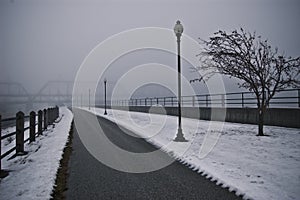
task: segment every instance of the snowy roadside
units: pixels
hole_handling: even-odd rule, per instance
[[[35,142],[29,144],[25,143],[25,149],[28,153],[27,155],[14,158],[10,160],[6,160],[10,157],[8,157],[2,160],[2,168],[9,171],[9,175],[0,181],[0,193],[1,199],[50,199],[54,184],[55,184],[56,173],[59,166],[60,159],[62,158],[63,150],[67,141],[72,120],[73,120],[73,114],[67,107],[60,107],[60,113],[61,120],[59,123],[55,123],[55,127],[53,129],[50,125],[47,130],[43,132],[42,136],[37,137]],[[3,147],[7,149],[16,142],[12,141],[11,144],[7,144]],[[9,132],[14,128],[9,128]],[[25,137],[27,135],[26,130]]]
[[[238,194],[244,194],[244,199],[251,199],[262,200],[269,199],[280,200],[285,199],[287,200],[298,199],[300,195],[300,129],[287,128],[271,126],[265,126],[265,132],[269,137],[256,137],[257,126],[253,125],[232,123],[224,123],[221,135],[216,145],[210,153],[203,159],[199,158],[199,152],[210,122],[201,120],[182,118],[183,130],[186,138],[189,140],[188,145],[190,146],[184,154],[179,154],[182,149],[182,144],[167,146],[175,137],[177,130],[177,118],[173,116],[168,116],[135,112],[130,112],[115,110],[108,110],[108,115],[103,116],[103,109],[98,108],[90,110],[98,115],[106,118],[119,124],[143,137],[147,137],[147,141],[155,145],[160,147],[189,167],[215,181],[223,187],[229,187],[229,190],[234,190]],[[216,128],[221,122],[213,122]],[[156,132],[160,133],[153,135]]]

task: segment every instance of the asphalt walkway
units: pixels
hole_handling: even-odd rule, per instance
[[[103,164],[96,159],[89,153],[80,140],[75,124],[73,143],[73,151],[69,163],[69,176],[67,182],[66,198],[71,200],[82,199],[173,199],[210,199],[214,200],[219,199],[221,200],[242,199],[234,194],[210,181],[176,161],[164,168],[157,171],[145,173],[126,173],[111,168]],[[142,139],[134,137],[124,133],[117,125],[106,119],[98,117],[98,120],[101,125],[103,131],[113,143],[126,150],[134,152],[149,152],[157,150],[157,149]],[[86,121],[80,122],[86,124],[86,131],[95,130],[88,121],[89,117],[85,117]],[[85,111],[80,111],[82,115],[91,115]],[[163,157],[168,158],[168,155],[162,152]]]

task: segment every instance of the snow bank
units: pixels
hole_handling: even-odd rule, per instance
[[[3,169],[10,170],[9,175],[0,181],[0,193],[1,199],[15,199],[13,200],[22,199],[49,199],[52,192],[53,187],[55,183],[56,173],[59,166],[59,162],[62,157],[64,147],[67,141],[72,120],[73,120],[73,113],[65,107],[61,107],[60,110],[60,117],[62,117],[61,121],[55,124],[55,127],[49,126],[48,130],[44,131],[42,136],[37,137],[35,142],[29,144],[25,144],[25,150],[29,153],[24,156],[20,156],[10,160],[6,160],[10,157],[6,157],[2,162]],[[4,149],[8,149],[15,144],[14,140],[11,142],[3,141]],[[14,128],[9,128],[9,130],[4,130],[4,132],[13,131]],[[28,135],[28,131],[26,131],[25,136],[27,139]]]
[[[299,199],[300,193],[300,129],[287,128],[270,126],[265,126],[265,132],[270,137],[259,137],[255,136],[257,132],[257,126],[253,125],[232,123],[225,123],[218,141],[216,145],[210,153],[205,158],[200,159],[199,154],[200,148],[203,141],[209,125],[208,121],[197,120],[195,119],[182,118],[182,123],[184,135],[189,141],[190,148],[183,155],[180,153],[182,144],[173,145],[166,147],[167,144],[174,139],[177,131],[177,117],[135,112],[130,112],[130,119],[126,111],[108,110],[108,116],[103,116],[103,109],[96,108],[95,113],[100,116],[107,118],[144,137],[148,137],[147,141],[160,147],[181,162],[196,171],[219,184],[223,187],[229,187],[229,190],[234,190],[238,194],[244,194],[244,199],[251,199],[264,200],[269,199],[278,200],[287,199],[285,200]],[[154,130],[159,130],[157,135],[153,135]],[[213,122],[217,128],[220,122]]]

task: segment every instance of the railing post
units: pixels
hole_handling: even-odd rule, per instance
[[[56,106],[56,119],[59,118],[59,108],[60,107]]]
[[[46,130],[48,125],[48,120],[47,113],[47,109],[42,110],[44,111],[43,115],[44,113],[44,130]]]
[[[48,125],[51,125],[52,123],[51,109],[52,108],[48,108],[47,110],[48,120]]]
[[[53,108],[49,108],[49,123],[52,124],[53,124]]]
[[[48,125],[52,124],[51,112],[51,108],[49,108],[47,109],[48,119]]]
[[[156,100],[157,102],[157,106],[159,104],[159,100],[157,96]]]
[[[48,124],[46,125],[50,125],[51,123],[51,117],[50,112],[50,108],[47,108],[47,114]]]
[[[55,107],[51,108],[51,119],[52,125],[54,123],[55,119],[55,108],[53,108]]]
[[[36,141],[35,140],[35,132],[36,122],[35,118],[36,120],[36,115],[34,111],[30,112],[30,123],[29,121],[30,125],[29,124],[30,128],[30,142]]]
[[[206,107],[208,107],[208,95],[206,95]]]
[[[223,93],[221,96],[221,103],[222,107],[225,107],[225,95]]]
[[[0,157],[1,155],[1,150],[2,146],[1,148],[2,141],[1,136],[2,138],[2,134],[1,129],[2,131],[1,123],[2,117],[0,114]],[[0,173],[1,175],[2,168],[1,161],[1,157],[0,159]]]
[[[147,106],[147,98],[145,98],[145,106]]]
[[[265,91],[265,99],[268,99],[268,91]],[[268,101],[266,106],[269,107],[269,103]]]
[[[300,89],[298,89],[298,106],[300,109]]]
[[[195,96],[192,96],[192,107],[196,106],[195,105]]]
[[[24,153],[24,113],[20,111],[16,114],[16,154]]]
[[[173,108],[173,97],[171,97],[171,104]]]
[[[42,122],[43,118],[42,120],[43,114],[43,113],[40,109],[38,112],[38,135],[42,135]]]
[[[241,93],[242,97],[242,108],[244,108],[244,93]]]
[[[165,107],[166,102],[166,98],[164,96],[163,100],[163,104]]]
[[[55,107],[51,108],[51,119],[52,125],[54,123],[55,119],[55,108],[53,108]]]

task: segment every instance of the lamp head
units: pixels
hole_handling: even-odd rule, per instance
[[[178,38],[178,35],[180,37],[182,35],[183,31],[184,30],[182,25],[179,20],[175,23],[177,24],[174,26],[174,32]]]

